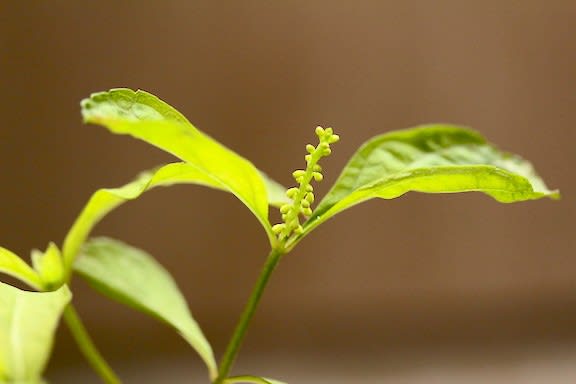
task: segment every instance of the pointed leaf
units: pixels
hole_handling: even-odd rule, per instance
[[[32,263],[40,278],[42,283],[42,290],[45,291],[52,290],[61,286],[64,281],[65,275],[60,251],[54,243],[50,242],[45,253],[37,250],[32,250]]]
[[[68,273],[81,246],[94,226],[106,215],[124,202],[138,198],[141,194],[150,189],[159,186],[168,186],[176,184],[196,184],[227,191],[227,187],[218,180],[211,177],[200,171],[195,167],[189,164],[181,162],[168,164],[153,170],[144,172],[133,181],[119,188],[107,189],[100,189],[92,195],[66,236],[63,247],[63,256],[67,273]],[[283,187],[271,180],[265,177],[270,204],[279,204],[281,198],[278,195],[278,190]]]
[[[249,375],[244,375],[242,376],[238,376],[230,377],[225,380],[225,384],[245,383],[262,384],[286,384],[286,383],[276,380]]]
[[[182,336],[200,355],[208,367],[211,379],[217,375],[216,365],[211,347],[190,312],[185,299],[169,273],[149,255],[141,250],[123,243],[119,241],[107,238],[95,238],[86,243],[74,267],[96,290],[113,299],[159,319],[176,329]]]
[[[62,313],[71,298],[71,294],[66,285],[57,290],[50,292],[32,292],[24,291],[0,282],[0,382],[19,383],[32,383],[41,382],[40,378],[50,355],[55,331]]]
[[[42,285],[40,278],[34,269],[32,268],[17,255],[5,248],[0,247],[0,272],[11,276],[18,279],[38,291]]]
[[[351,158],[332,188],[320,203],[305,225],[305,231],[307,232],[334,215],[352,206],[372,198],[392,199],[400,196],[409,191],[433,193],[449,193],[473,191],[482,192],[501,202],[512,202],[535,199],[545,197],[558,198],[558,192],[549,190],[528,162],[517,156],[500,151],[486,142],[480,134],[470,129],[448,125],[428,125],[405,130],[392,132],[375,137],[364,144]]]
[[[127,134],[144,141],[176,156],[193,166],[207,178],[211,179],[236,196],[251,210],[265,228],[271,241],[273,236],[268,218],[268,200],[266,184],[260,173],[253,164],[197,129],[178,111],[152,94],[140,90],[136,91],[128,89],[113,89],[109,91],[92,94],[89,99],[82,100],[82,112],[85,122],[104,126],[115,134]]]

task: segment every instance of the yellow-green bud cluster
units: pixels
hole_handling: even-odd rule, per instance
[[[330,155],[331,151],[330,144],[336,143],[339,139],[338,135],[334,134],[332,128],[327,128],[317,127],[315,131],[320,143],[316,147],[310,144],[306,145],[306,149],[308,153],[305,158],[307,164],[306,169],[293,171],[292,175],[299,187],[292,187],[286,191],[287,197],[291,199],[292,203],[281,206],[280,210],[282,217],[283,223],[274,225],[272,229],[280,241],[287,239],[293,234],[297,235],[303,233],[303,228],[300,222],[300,215],[307,217],[312,214],[312,210],[311,205],[314,201],[313,186],[310,184],[312,179],[319,183],[323,179],[322,168],[317,162],[323,157]]]

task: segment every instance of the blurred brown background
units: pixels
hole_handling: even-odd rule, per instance
[[[346,212],[321,227],[281,264],[271,283],[244,346],[237,370],[278,377],[293,383],[318,382],[332,374],[351,378],[344,382],[368,382],[370,374],[402,384],[401,376],[429,366],[443,384],[458,371],[451,363],[462,360],[472,376],[481,369],[477,382],[499,382],[512,367],[543,367],[533,362],[547,361],[540,382],[576,382],[576,250],[574,197],[576,74],[576,4],[573,0],[477,1],[169,1],[32,2],[0,2],[0,172],[3,180],[0,190],[0,244],[23,255],[52,241],[60,241],[91,192],[100,187],[121,185],[142,170],[173,159],[158,150],[125,137],[114,137],[101,128],[81,125],[78,102],[92,92],[115,87],[144,88],[174,105],[201,129],[248,158],[275,179],[289,185],[291,171],[303,164],[304,145],[312,140],[315,125],[332,126],[343,138],[324,165],[326,179],[321,188],[325,192],[353,151],[366,139],[381,132],[431,122],[450,122],[473,126],[501,147],[531,159],[550,186],[563,190],[563,200],[500,205],[480,194],[450,195],[410,194],[395,201],[373,201]],[[217,353],[221,353],[266,254],[267,241],[256,220],[233,196],[197,187],[184,186],[154,191],[114,212],[95,232],[117,237],[152,252],[173,273]],[[128,382],[180,382],[180,375],[204,374],[194,354],[167,327],[103,299],[76,280],[76,302],[98,344]],[[57,383],[97,383],[63,328],[48,373]],[[145,381],[137,374],[151,375],[152,367],[165,367],[176,376]],[[86,378],[74,379],[75,371],[86,373]],[[463,377],[453,382],[474,382]],[[427,384],[434,374],[424,374]]]

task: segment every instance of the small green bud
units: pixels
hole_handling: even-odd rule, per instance
[[[324,156],[327,156],[331,154],[331,149],[329,148],[325,148],[327,149],[324,149],[322,153],[323,153]]]
[[[323,180],[323,175],[321,173],[317,172],[313,172],[313,177],[315,180],[315,181],[319,182]]]
[[[339,135],[334,134],[334,135],[331,136],[328,140],[328,141],[330,144],[338,142],[340,138]]]
[[[305,175],[306,172],[303,170],[297,170],[292,173],[292,174],[294,178],[300,177]]]
[[[303,208],[302,210],[302,214],[306,216],[308,216],[312,215],[312,209],[310,208]]]
[[[323,128],[319,126],[317,126],[315,130],[316,135],[319,137],[320,137],[324,136],[325,132]]]
[[[287,218],[288,214],[282,214],[281,217],[284,222],[286,218]]]
[[[308,200],[304,199],[301,202],[301,207],[304,208],[309,208],[310,206],[310,202]]]
[[[283,214],[285,214],[289,212],[291,208],[291,205],[289,204],[285,204],[280,207],[280,212]]]
[[[275,233],[277,235],[284,230],[284,229],[286,225],[283,223],[279,223],[281,224],[275,224],[272,228],[273,233]]]
[[[305,196],[305,200],[309,202],[311,205],[314,201],[314,194],[311,192],[307,192]]]
[[[305,160],[307,163],[311,163],[310,162],[312,158],[313,157],[309,154],[307,155],[305,155]]]
[[[299,226],[295,228],[294,233],[298,234],[299,235],[303,233],[304,231],[302,225],[297,225]]]
[[[329,127],[330,128],[326,128],[325,131],[325,135],[329,137],[332,135],[333,135],[333,129]]]
[[[313,192],[313,186],[311,184],[307,184],[305,188],[306,192]]]
[[[286,196],[291,199],[295,197],[297,194],[299,190],[298,188],[294,187],[292,187],[286,191]]]
[[[313,153],[316,149],[313,145],[309,144],[307,146],[306,144],[306,149],[309,154]]]
[[[325,142],[323,142],[319,144],[318,148],[322,150],[328,149],[329,148],[329,144]]]
[[[313,168],[313,171],[320,172],[322,171],[322,167],[318,164],[315,164]]]

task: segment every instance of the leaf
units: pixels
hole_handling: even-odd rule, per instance
[[[141,250],[116,240],[105,238],[94,238],[85,244],[79,257],[74,266],[75,270],[97,290],[106,296],[161,320],[177,330],[181,335],[199,354],[207,365],[211,379],[217,376],[216,364],[211,347],[190,312],[184,297],[180,292],[176,284],[168,272],[148,254]]]
[[[266,384],[286,384],[286,383],[276,380],[249,375],[245,375],[241,376],[236,376],[225,379],[225,384],[243,383]]]
[[[268,197],[266,183],[261,174],[250,162],[211,138],[196,128],[178,111],[155,96],[142,90],[114,89],[107,92],[94,93],[89,98],[82,101],[82,112],[85,122],[104,126],[115,134],[126,134],[144,141],[176,156],[190,164],[200,173],[237,197],[251,210],[265,228],[271,242],[275,240],[268,218]]]
[[[57,290],[50,292],[32,292],[24,291],[0,282],[0,382],[29,383],[39,382],[51,352],[54,335],[60,317],[65,307],[71,301],[71,294],[66,285]]]
[[[11,276],[20,280],[36,290],[40,290],[42,283],[37,273],[24,261],[17,255],[5,248],[0,247],[0,272]]]
[[[319,204],[305,225],[305,232],[308,232],[332,216],[352,206],[373,198],[393,199],[411,191],[431,193],[449,193],[475,191],[482,192],[501,202],[507,203],[549,197],[555,199],[559,197],[558,191],[550,191],[528,162],[517,156],[500,151],[486,142],[480,134],[470,129],[449,125],[427,125],[410,129],[392,132],[375,137],[364,144],[352,157],[331,189]]]
[[[48,246],[47,250],[43,253],[37,250],[32,250],[32,263],[41,281],[43,291],[53,290],[63,285],[65,276],[60,251],[55,244],[51,242]]]
[[[141,194],[150,189],[159,186],[169,186],[175,184],[197,184],[226,191],[226,185],[200,171],[195,167],[186,163],[180,162],[165,165],[156,169],[144,172],[133,181],[119,188],[107,189],[101,189],[95,192],[91,197],[69,231],[64,241],[63,254],[65,269],[69,273],[75,258],[84,242],[92,229],[104,216],[124,202],[138,198]],[[265,177],[266,184],[271,203],[275,205],[281,201],[277,192],[282,186]]]

